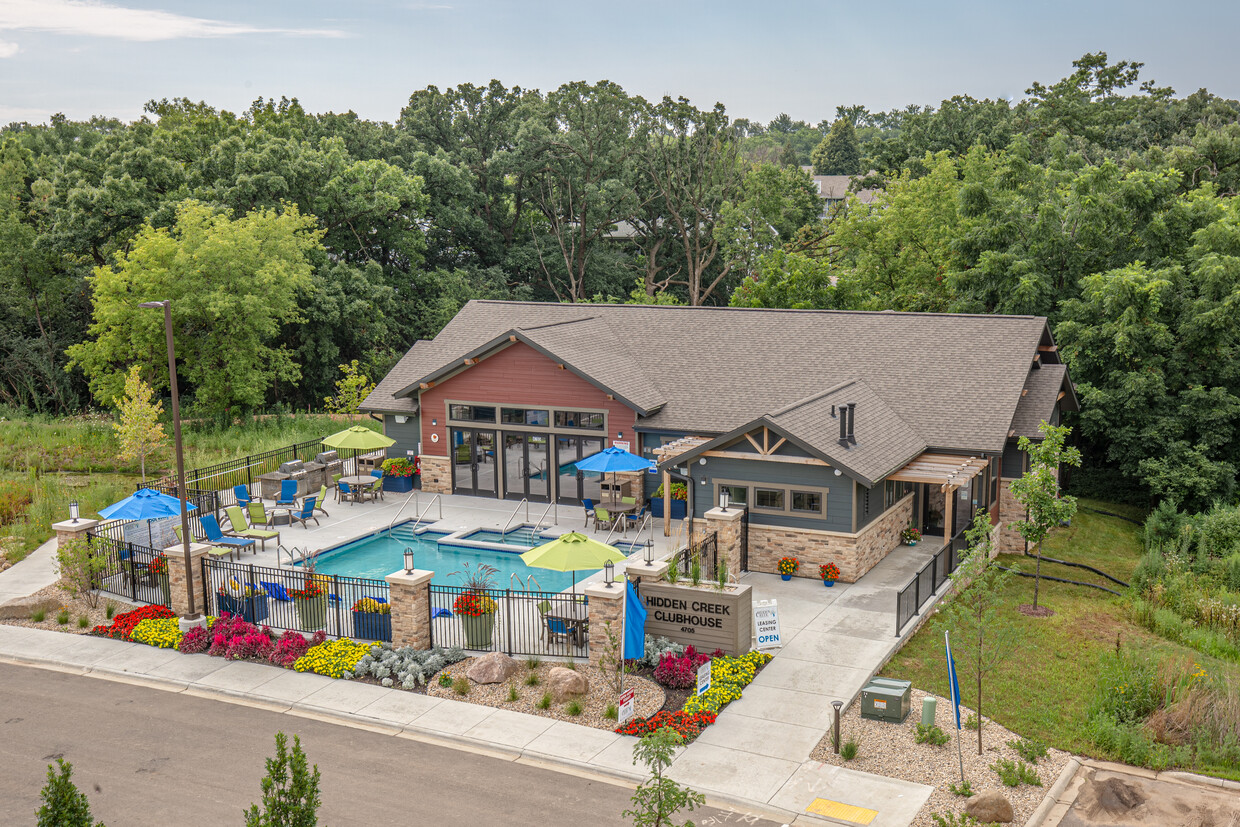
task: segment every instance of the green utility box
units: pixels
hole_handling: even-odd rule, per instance
[[[911,682],[906,680],[878,677],[874,677],[868,682],[867,686],[879,686],[901,690],[911,690]]]
[[[910,711],[910,698],[911,694],[909,686],[902,687],[884,686],[872,682],[861,691],[861,718],[899,723],[906,719]]]

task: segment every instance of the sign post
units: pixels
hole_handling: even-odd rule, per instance
[[[753,620],[756,639],[756,648],[760,650],[781,647],[781,636],[778,612],[777,601],[773,599],[768,601],[758,601],[753,608]]]
[[[697,671],[697,693],[699,696],[708,691],[711,685],[711,661],[708,660],[699,667]]]
[[[618,716],[618,724],[622,726],[635,716],[634,690],[631,687],[620,694],[619,699]]]

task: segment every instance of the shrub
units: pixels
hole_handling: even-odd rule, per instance
[[[67,608],[63,608],[56,614],[56,620],[59,625],[63,626],[68,624],[70,619],[70,614]]]
[[[85,629],[90,626],[90,621],[89,617],[85,615],[78,616],[77,624],[79,628]]]
[[[469,694],[471,687],[469,679],[464,676],[462,676],[455,679],[452,684],[452,688],[455,693],[462,696]]]
[[[44,609],[39,609],[32,612],[31,618],[34,623],[40,623],[44,621],[46,617],[46,613]]]
[[[1043,786],[1034,768],[1021,761],[1015,763],[1007,759],[1000,759],[990,766],[995,771],[1004,785],[1010,787],[1016,787],[1023,783],[1035,786]]]
[[[859,745],[855,740],[850,738],[841,745],[840,753],[842,758],[846,761],[852,760],[857,756]]]
[[[438,682],[439,686],[446,688],[452,687],[453,680],[450,674],[446,672],[439,675]]]
[[[1047,746],[1039,740],[1035,738],[1025,739],[1021,739],[1009,741],[1008,745],[1012,747],[1022,759],[1032,764],[1037,764],[1039,760],[1047,755]]]
[[[1223,558],[1240,551],[1240,506],[1216,503],[1209,511],[1199,515],[1195,522],[1199,548],[1212,558]]]
[[[468,657],[462,649],[437,647],[425,650],[418,650],[411,647],[393,648],[389,642],[373,645],[358,662],[352,673],[357,677],[373,677],[386,686],[400,685],[403,689],[409,690],[426,685],[431,676]]]
[[[933,746],[942,746],[948,743],[950,739],[948,735],[942,731],[942,729],[936,725],[927,726],[919,722],[916,726],[915,742],[919,744],[927,743]]]
[[[1144,720],[1158,707],[1162,698],[1162,692],[1157,684],[1155,672],[1148,662],[1130,656],[1122,650],[1102,656],[1099,667],[1095,695],[1088,712],[1090,717],[1104,713],[1121,723],[1136,723]]]
[[[955,813],[949,812],[945,814],[932,813],[931,818],[936,827],[976,827],[980,824],[974,817],[967,813]]]
[[[0,526],[14,523],[22,516],[33,501],[33,492],[29,482],[21,480],[6,480],[0,482]]]
[[[953,783],[949,785],[949,791],[956,796],[965,797],[970,797],[974,794],[969,781],[965,780],[959,786]]]
[[[975,731],[979,728],[980,722],[976,714],[971,713],[967,717],[964,726],[967,730]]]
[[[116,605],[111,601],[107,601],[105,608],[105,615],[106,619],[111,620],[115,614],[116,610]]]
[[[510,683],[508,687],[508,692],[507,699],[509,703],[514,703],[520,700],[520,696],[515,684]]]
[[[56,553],[57,567],[64,586],[69,593],[86,601],[92,608],[97,606],[101,595],[95,590],[100,586],[102,577],[108,566],[108,560],[100,545],[93,546],[84,538],[76,538],[59,544]]]
[[[550,708],[552,699],[550,693],[545,693],[536,704],[536,707],[541,710],[546,710]]]
[[[573,716],[577,716],[581,714],[583,710],[579,702],[572,700],[566,705],[565,710],[568,715]]]
[[[663,637],[654,637],[646,634],[645,641],[645,656],[640,660],[640,665],[652,668],[657,667],[665,653],[670,652],[678,656],[683,654],[686,646]]]
[[[149,605],[127,612],[116,615],[111,625],[100,625],[93,628],[91,633],[117,639],[130,640],[130,636],[134,628],[144,620],[155,619],[175,618],[175,614],[167,607],[160,605]]]
[[[618,711],[616,705],[612,704],[609,704],[604,713],[604,717],[610,720],[617,720],[618,716]]]
[[[92,827],[93,821],[88,801],[85,795],[78,790],[71,780],[72,765],[62,759],[56,758],[59,774],[52,765],[48,765],[47,782],[40,793],[43,803],[37,812],[37,827]],[[97,827],[103,827],[101,822]]]
[[[300,746],[299,737],[295,735],[292,753],[286,752],[286,737],[283,732],[276,732],[276,757],[266,761],[267,775],[261,782],[263,810],[254,804],[245,815],[247,827],[275,827],[282,824],[291,827],[311,827],[317,823],[317,811],[321,803],[319,791],[320,773],[316,765],[311,773],[307,766],[306,757]]]

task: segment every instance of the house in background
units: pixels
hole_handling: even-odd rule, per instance
[[[862,176],[840,175],[811,175],[813,181],[817,188],[819,196],[824,200],[822,217],[827,218],[835,207],[846,200],[853,182]],[[860,190],[855,193],[857,200],[863,204],[873,203],[877,194],[881,190],[870,188]]]
[[[901,531],[912,524],[943,543],[960,536],[979,509],[1005,525],[1020,517],[1006,487],[1025,470],[1015,442],[1078,404],[1044,317],[473,301],[432,340],[417,342],[365,400],[361,409],[382,414],[394,455],[419,455],[423,490],[575,505],[602,498],[601,480],[578,472],[574,462],[615,444],[656,461],[659,474],[635,473],[620,481],[626,492],[649,499],[661,484],[667,498],[675,481],[687,487],[687,535],[700,534],[722,494],[747,509],[747,569],[773,573],[778,557],[793,553],[803,562],[802,574],[815,577],[818,563],[834,561],[846,582],[856,580],[899,544]],[[1000,535],[1007,549],[1023,547],[1018,535],[1004,529]],[[663,501],[665,531],[672,531],[673,501]]]

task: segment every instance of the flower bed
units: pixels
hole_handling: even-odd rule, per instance
[[[690,694],[679,712],[661,712],[649,718],[636,718],[614,731],[623,734],[641,735],[659,728],[654,722],[660,715],[681,717],[667,720],[670,726],[674,720],[685,726],[685,730],[676,729],[688,741],[697,736],[706,725],[713,723],[718,712],[729,703],[742,697],[742,688],[752,682],[759,668],[771,660],[771,655],[755,651],[739,656],[711,656],[711,686],[704,694]],[[672,651],[665,651],[660,656],[660,667],[665,663],[683,665],[694,663],[694,681],[697,664],[705,663],[704,656],[693,652],[692,647],[687,647],[681,656]],[[680,673],[669,670],[664,673],[679,680]],[[688,732],[696,727],[696,731]]]
[[[670,727],[686,740],[694,739],[709,725],[715,722],[717,715],[713,712],[690,713],[683,711],[671,712],[661,711],[648,718],[636,718],[615,730],[619,734],[636,736],[640,737],[652,733],[665,726]]]
[[[95,626],[91,633],[122,640],[131,640],[132,633],[139,624],[146,620],[175,619],[176,615],[167,607],[160,605],[148,605],[132,611],[119,614],[115,616],[111,624]]]
[[[143,620],[133,628],[130,638],[133,642],[142,643],[160,648],[178,648],[184,633],[180,631],[178,619],[170,618]]]
[[[313,647],[293,664],[293,669],[298,672],[305,672],[309,671],[335,678],[341,678],[352,675],[358,663],[371,649],[373,645],[357,643],[347,638],[342,638],[332,641],[328,641]]]

